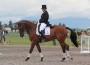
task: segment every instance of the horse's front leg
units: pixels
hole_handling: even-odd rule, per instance
[[[36,44],[33,42],[32,43],[30,49],[30,50],[26,59],[24,60],[27,61],[31,58],[30,57],[32,52]]]
[[[40,54],[41,60],[42,62],[44,57],[43,54],[41,52],[41,48],[39,44],[40,43],[36,44],[36,46]]]

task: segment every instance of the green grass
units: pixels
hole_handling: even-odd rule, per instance
[[[19,33],[11,33],[8,35],[6,35],[6,43],[7,41],[9,45],[30,45],[31,42],[30,41],[27,34],[24,35],[24,37],[20,37]],[[46,42],[42,44],[41,42],[40,45],[45,46],[53,46],[53,42],[51,40],[50,42]],[[65,42],[69,45],[72,45],[71,41],[68,37]],[[56,45],[59,46],[60,45],[58,41],[57,41]],[[80,38],[78,38],[79,43],[80,42]]]
[[[28,36],[28,35],[23,36],[25,37],[19,37],[21,36],[17,33],[11,33],[8,35],[6,35],[6,42],[10,42],[7,44],[14,45],[21,45],[19,44],[25,45],[30,44],[30,42]]]

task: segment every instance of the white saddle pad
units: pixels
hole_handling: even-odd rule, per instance
[[[43,35],[50,35],[50,27],[46,27],[45,30],[45,34]],[[36,33],[38,35],[42,35],[40,34],[39,34],[38,29],[38,25],[40,24],[37,24]]]

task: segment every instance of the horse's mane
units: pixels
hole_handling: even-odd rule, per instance
[[[21,23],[22,23],[26,25],[26,27],[29,27],[36,28],[37,24],[34,24],[33,21],[26,20],[22,20],[18,22]]]
[[[31,21],[27,20],[21,20],[20,22],[24,23],[33,24],[35,24]]]

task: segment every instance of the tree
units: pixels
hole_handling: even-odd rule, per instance
[[[8,27],[8,24],[5,24],[2,26],[7,27]]]
[[[9,26],[11,29],[12,31],[13,29],[13,24],[11,20],[9,22]]]
[[[2,30],[2,25],[0,20],[0,30]]]
[[[18,31],[18,27],[15,23],[13,28],[15,31],[15,33],[17,29]]]

